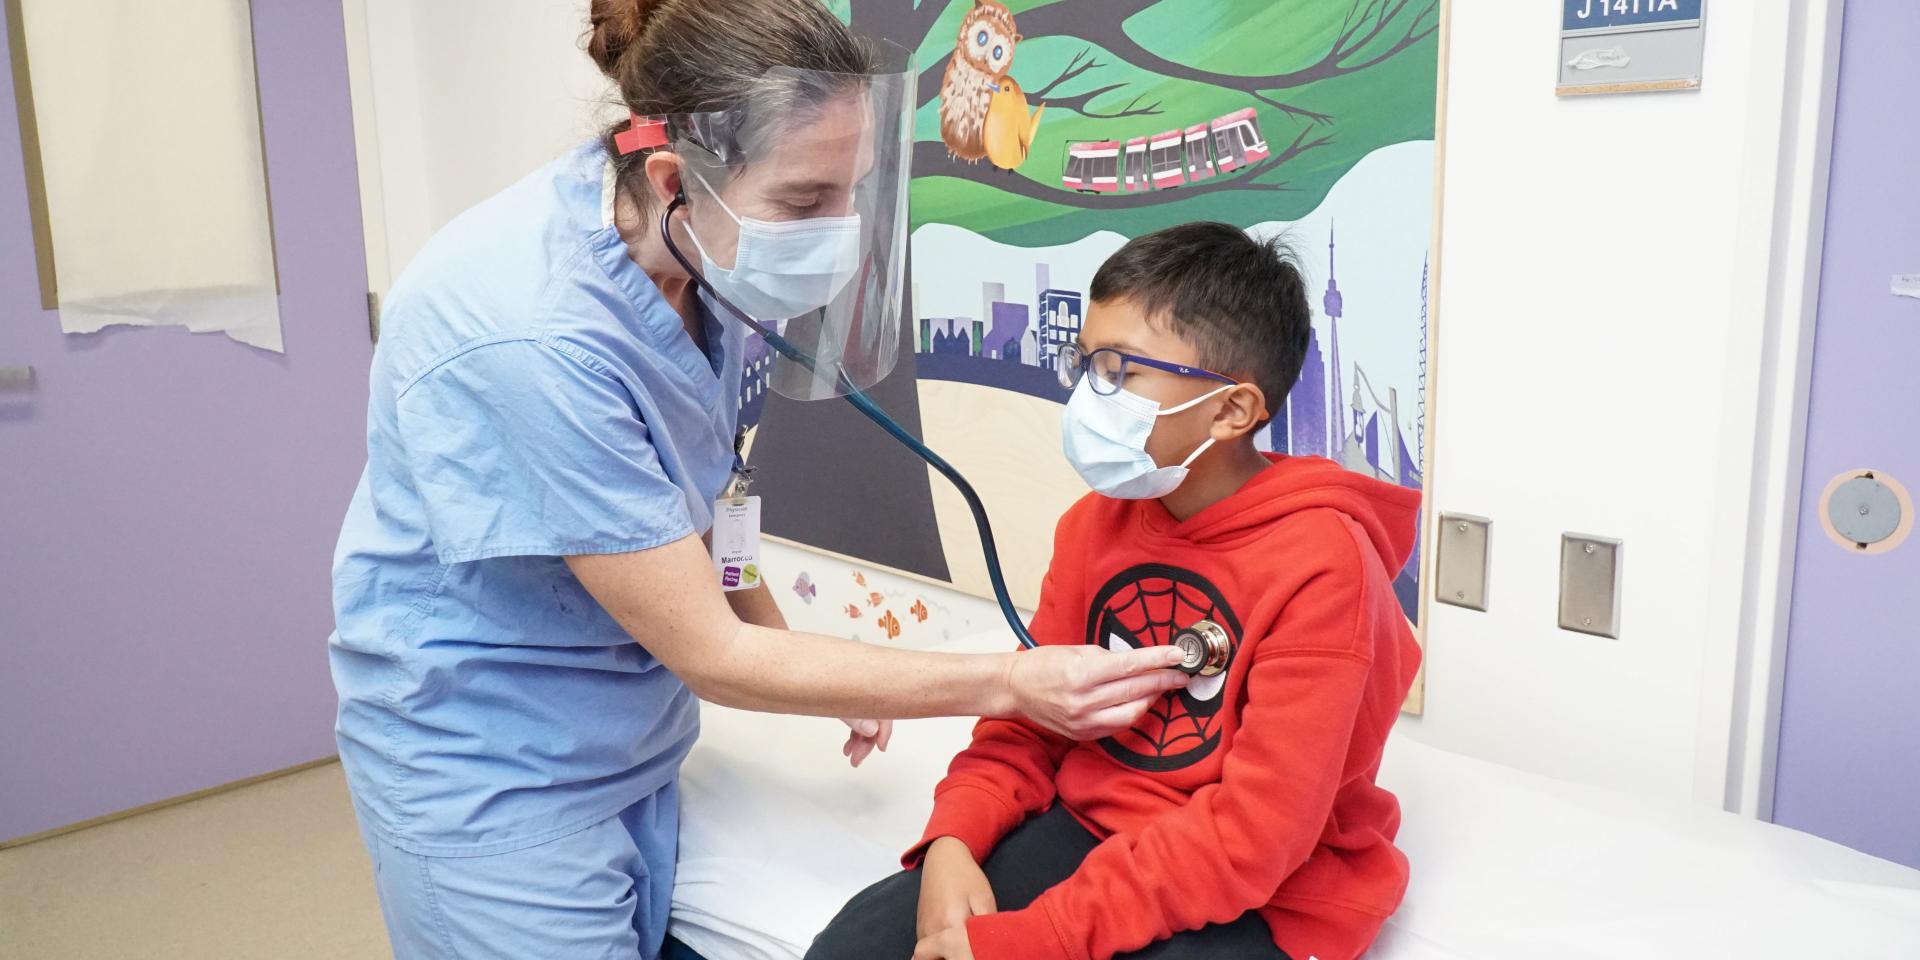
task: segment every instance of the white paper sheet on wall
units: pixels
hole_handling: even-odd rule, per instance
[[[89,333],[117,324],[184,326],[196,332],[220,331],[254,347],[283,352],[248,2],[239,0],[21,0],[30,80],[37,117],[62,328],[69,333]]]
[[[1920,273],[1895,275],[1892,279],[1891,292],[1896,296],[1900,296],[1920,299]]]

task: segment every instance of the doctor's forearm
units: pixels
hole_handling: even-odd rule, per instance
[[[764,584],[753,589],[731,592],[726,595],[729,604],[738,618],[749,624],[781,630],[787,629],[787,621]]]
[[[901,719],[939,716],[1007,716],[1016,710],[1008,676],[1012,654],[992,655],[937,654],[866,645],[848,640],[742,624],[736,634],[708,663],[683,676],[704,700],[739,709],[829,717],[848,716]]]
[[[723,705],[768,712],[882,719],[952,715],[1010,716],[1021,706],[1009,681],[1014,655],[946,655],[897,650],[786,630],[756,622],[774,603],[764,590],[729,599],[721,591],[707,553],[696,536],[659,547],[627,554],[570,556],[566,561],[592,595],[644,647],[702,698]]]

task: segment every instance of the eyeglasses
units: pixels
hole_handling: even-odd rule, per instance
[[[1068,343],[1057,350],[1059,382],[1066,388],[1074,389],[1090,370],[1093,374],[1093,391],[1103,396],[1116,394],[1126,381],[1130,366],[1138,365],[1183,376],[1211,379],[1230,385],[1238,385],[1240,381],[1205,369],[1167,362],[1111,349],[1086,351],[1076,344]]]

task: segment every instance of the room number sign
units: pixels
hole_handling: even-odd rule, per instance
[[[1563,0],[1557,94],[1564,96],[1697,89],[1700,85],[1704,46],[1704,0]]]

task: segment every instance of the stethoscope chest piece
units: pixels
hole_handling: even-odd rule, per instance
[[[1232,640],[1227,631],[1218,624],[1207,620],[1202,620],[1181,631],[1174,637],[1173,644],[1183,652],[1183,659],[1179,669],[1191,676],[1212,677],[1226,670],[1232,651]]]

